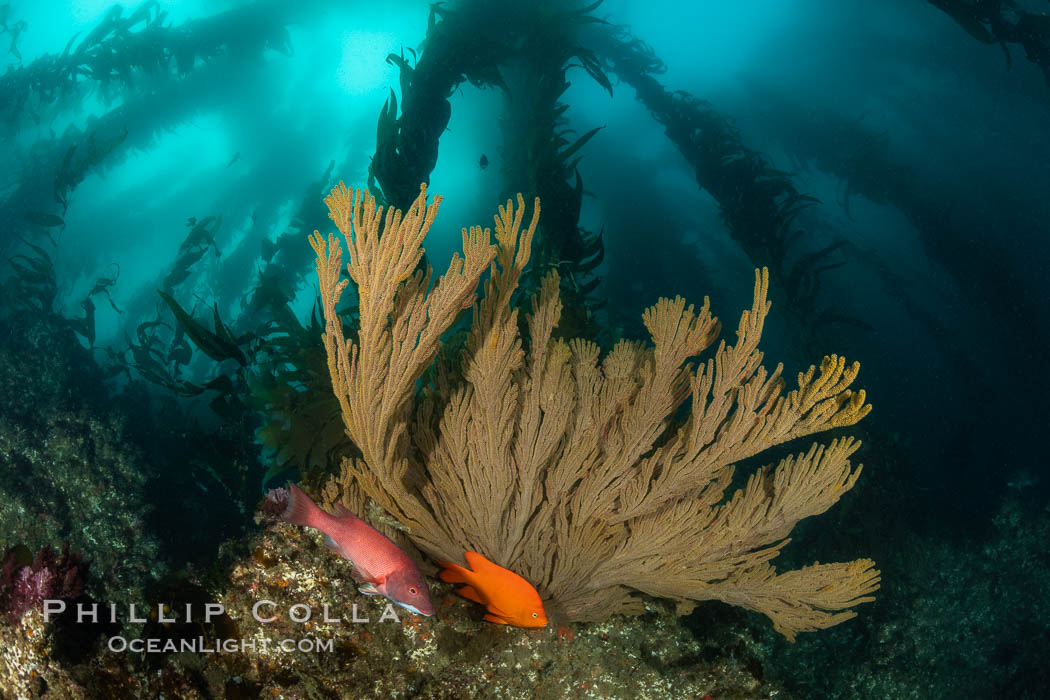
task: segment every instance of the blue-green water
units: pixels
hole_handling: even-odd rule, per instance
[[[960,0],[675,2],[229,2],[201,0],[121,7],[99,2],[12,2],[0,8],[0,329],[0,647],[0,697],[384,697],[1044,697],[1049,642],[1045,377],[1050,227],[1050,8],[1043,3]],[[509,304],[519,315],[474,344],[469,310],[440,327],[439,372],[427,356],[386,419],[406,430],[390,449],[409,464],[405,477],[339,494],[334,480],[345,457],[386,478],[374,447],[346,433],[326,362],[311,231],[336,231],[323,199],[341,180],[404,210],[424,183],[444,200],[416,268],[444,272],[461,248],[463,226],[491,226],[498,206],[520,192],[543,203],[531,259]],[[755,268],[771,273],[762,363],[771,371],[782,361],[787,393],[805,369],[832,352],[857,362],[871,414],[854,426],[789,431],[740,454],[703,447],[721,471],[689,476],[656,498],[677,461],[659,461],[698,411],[686,372],[672,381],[652,421],[637,418],[653,384],[643,352],[598,427],[593,453],[571,451],[587,434],[565,427],[533,472],[525,464],[530,365],[541,345],[526,322],[545,274],[558,271],[562,310],[555,337],[590,339],[606,357],[621,340],[651,341],[641,313],[662,297],[710,302],[726,344],[736,344],[739,313],[752,305]],[[861,478],[797,525],[776,570],[871,557],[882,574],[874,602],[844,599],[857,618],[786,641],[762,596],[733,576],[754,575],[759,562],[724,564],[778,542],[788,533],[733,537],[728,520],[689,530],[684,509],[652,527],[627,515],[630,483],[657,511],[690,501],[725,515],[755,469],[847,435],[860,438]],[[278,634],[251,616],[253,603],[271,599],[289,625],[291,605],[384,611],[352,586],[349,564],[321,547],[317,534],[280,523],[260,505],[267,490],[290,481],[352,507],[402,545],[428,578],[438,614],[388,623],[282,627],[282,635],[334,641],[333,647],[287,653],[113,650],[112,639],[262,639]],[[509,416],[499,462],[466,427],[458,476],[465,484],[498,470],[519,475],[454,515],[439,504],[461,497],[440,477],[443,452],[424,437],[428,428],[454,444],[452,398],[482,395],[469,361],[520,332],[525,365],[503,355]],[[495,626],[435,576],[440,559],[473,548],[533,579],[553,622],[539,631]],[[582,501],[599,503],[592,524],[609,541],[654,543],[600,556],[568,536],[585,530]],[[567,372],[535,414],[555,424],[559,400],[579,419],[580,375]],[[732,433],[753,367],[726,391],[728,416],[708,417],[712,437]],[[447,554],[384,497],[421,507],[457,549]],[[600,490],[585,487],[620,448],[620,437],[639,446]],[[339,309],[347,335],[357,343],[361,294],[352,284]],[[783,525],[776,500],[787,488],[767,477],[756,513]],[[224,616],[163,621],[164,610],[222,603]],[[77,602],[121,611],[93,625],[70,618]],[[43,623],[44,599],[67,601],[69,616]],[[827,579],[805,600],[819,609],[840,582]],[[784,582],[772,598],[791,609],[803,599]],[[613,587],[647,612],[621,617]],[[522,533],[513,534],[513,503],[531,503]],[[679,360],[714,360],[718,343]],[[553,477],[562,463],[580,472],[564,484]],[[128,604],[154,612],[139,626]],[[672,598],[697,607],[676,617]]]

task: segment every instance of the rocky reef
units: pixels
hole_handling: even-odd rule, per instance
[[[77,624],[73,606],[49,622],[35,609],[13,624],[0,624],[0,696],[66,698],[122,697],[259,698],[421,697],[425,698],[672,697],[774,697],[778,687],[762,679],[757,642],[722,630],[703,641],[678,622],[673,610],[656,602],[645,616],[527,630],[482,622],[480,607],[455,595],[452,585],[437,583],[430,589],[439,613],[426,619],[398,608],[387,611],[386,600],[359,595],[349,576],[349,564],[326,550],[320,534],[290,526],[260,512],[258,533],[228,546],[221,555],[233,573],[223,586],[207,574],[156,588],[136,610],[134,623],[126,606],[117,606],[115,623],[108,622],[109,607],[102,604],[98,624]],[[205,605],[215,606],[210,620],[205,620]]]

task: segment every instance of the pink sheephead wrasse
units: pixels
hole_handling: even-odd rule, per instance
[[[394,542],[341,506],[337,506],[337,513],[333,515],[321,509],[294,484],[288,486],[288,500],[282,516],[285,521],[292,524],[314,528],[325,534],[328,548],[353,563],[352,576],[360,582],[359,591],[367,595],[382,595],[399,605],[415,613],[429,616],[435,612],[429,597],[427,584],[417,566]]]

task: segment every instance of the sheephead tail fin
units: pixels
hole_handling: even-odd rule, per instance
[[[295,525],[315,527],[319,508],[305,493],[294,484],[290,484],[288,488],[289,495],[288,502],[282,517],[287,522]]]

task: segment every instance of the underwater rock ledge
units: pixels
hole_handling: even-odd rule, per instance
[[[723,640],[701,640],[679,623],[671,605],[656,601],[644,616],[529,630],[483,623],[479,607],[454,595],[452,585],[437,583],[431,587],[437,615],[422,618],[397,609],[398,620],[380,621],[387,601],[360,595],[349,576],[349,564],[331,555],[318,532],[305,532],[259,513],[260,532],[228,545],[223,557],[234,563],[228,586],[210,594],[228,613],[206,624],[199,618],[187,625],[181,610],[188,596],[199,603],[202,583],[185,581],[186,595],[171,587],[171,606],[161,613],[176,622],[158,622],[156,608],[148,612],[148,623],[96,635],[91,651],[74,660],[64,656],[58,645],[70,626],[44,622],[42,612],[31,612],[14,625],[0,622],[0,697],[94,698],[99,697],[260,698],[408,698],[705,697],[766,698],[782,695],[777,686],[760,678],[758,641],[751,640],[753,654],[726,653]],[[205,648],[232,648],[230,652],[117,653],[108,649],[114,635],[138,636],[167,640],[204,640]],[[315,649],[284,651],[276,643],[286,639],[313,645]],[[273,601],[259,607],[259,618],[277,618],[265,623],[253,618],[252,607],[260,601]],[[297,624],[290,616],[303,617],[303,606],[310,607],[311,619]],[[330,617],[339,622],[324,622],[325,604]],[[369,622],[352,622],[355,603],[358,618]]]

